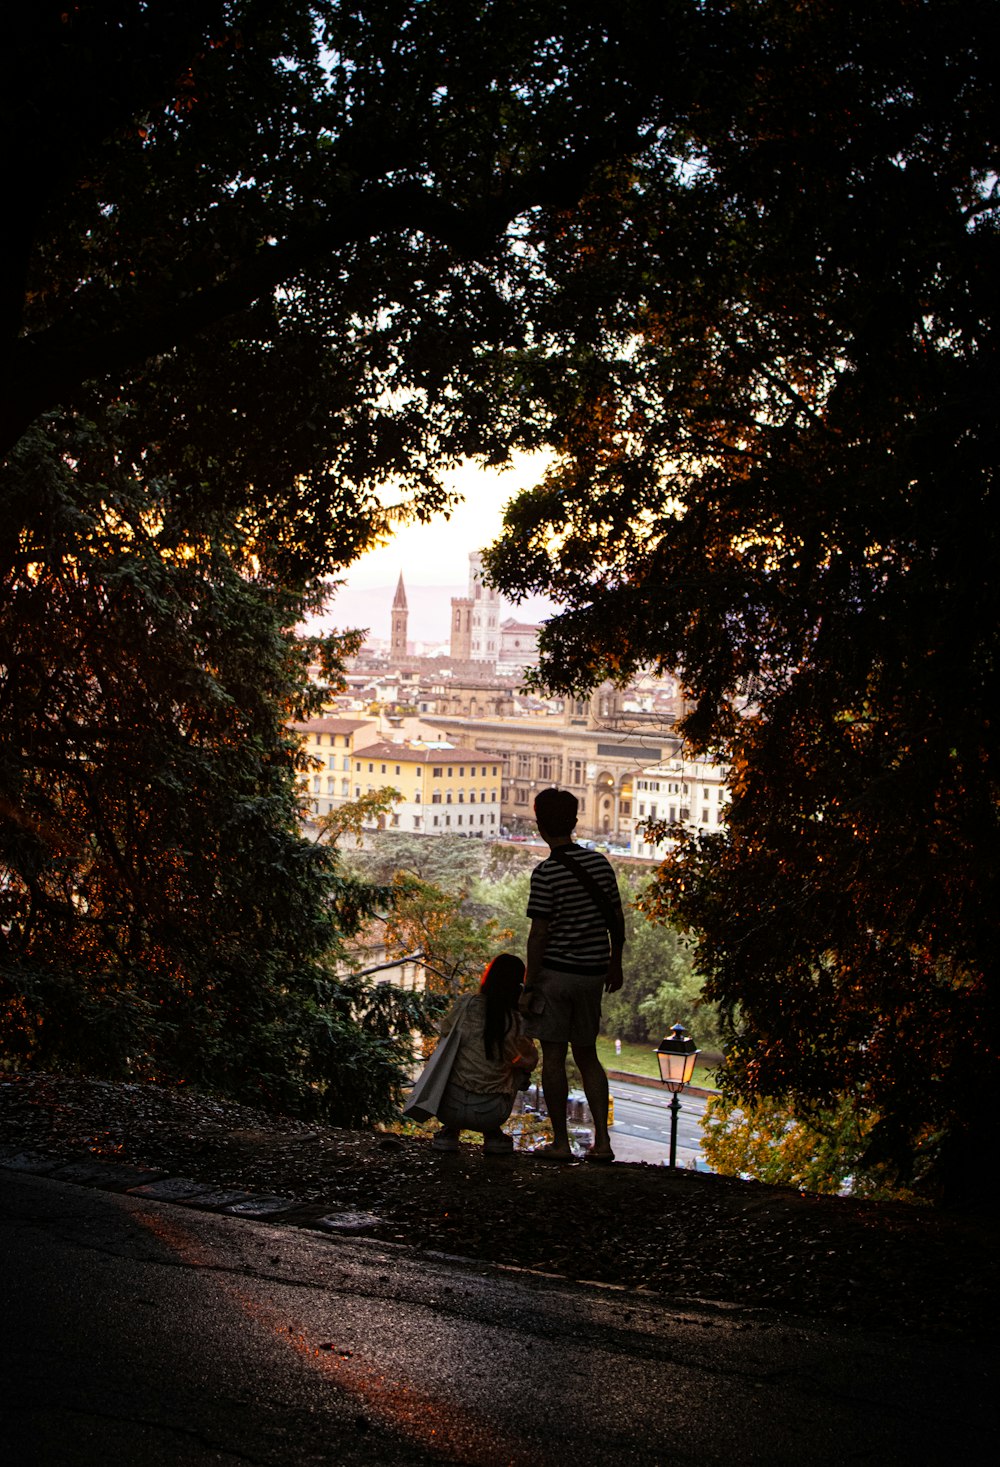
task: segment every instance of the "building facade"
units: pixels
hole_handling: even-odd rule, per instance
[[[496,664],[498,674],[515,676],[538,665],[539,656],[538,647],[539,626],[520,622],[513,618],[508,618],[501,623],[499,630],[499,649]]]
[[[500,719],[429,715],[422,720],[450,742],[463,745],[500,760],[503,772],[501,807],[504,826],[516,832],[533,826],[533,799],[540,789],[551,786],[568,788],[579,801],[578,836],[627,846],[632,831],[634,784],[637,777],[652,764],[679,757],[682,743],[668,722],[658,719],[639,724],[617,715],[615,692],[601,689],[592,699],[570,702],[563,717],[527,717]]]
[[[716,831],[725,823],[725,810],[728,797],[728,769],[707,760],[684,758],[678,754],[639,772],[633,783],[633,823],[632,854],[649,859],[662,859],[673,844],[669,837],[656,843],[648,841],[642,827],[645,820],[656,820],[681,825],[691,832]]]
[[[482,555],[478,552],[472,552],[469,557],[469,599],[471,603],[471,616],[469,656],[472,661],[496,664],[499,654],[499,620],[501,612],[501,599],[498,591],[486,585],[483,580]]]
[[[352,758],[355,742],[360,734],[363,743],[370,743],[377,730],[375,718],[353,719],[331,717],[319,717],[290,725],[292,730],[302,738],[302,751],[308,766],[300,772],[299,783],[306,818],[323,816],[352,796]]]
[[[456,597],[451,599],[451,621],[449,647],[450,656],[454,661],[467,662],[471,660],[473,602],[470,597]]]
[[[502,763],[498,758],[488,758],[469,747],[430,747],[411,743],[379,741],[354,749],[351,794],[356,799],[371,791],[395,789],[401,797],[372,828],[392,828],[427,834],[456,834],[474,838],[495,839],[500,834],[501,814]]]

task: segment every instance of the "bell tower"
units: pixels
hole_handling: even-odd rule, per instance
[[[406,659],[407,653],[407,634],[408,610],[402,572],[401,571],[392,605],[391,620],[390,654],[392,658]]]

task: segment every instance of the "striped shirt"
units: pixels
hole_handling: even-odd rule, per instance
[[[551,856],[536,866],[531,875],[527,916],[547,921],[549,925],[543,962],[545,968],[591,976],[603,976],[609,968],[610,942],[604,917],[590,893],[573,873]],[[580,862],[606,893],[613,908],[620,910],[620,899],[613,868],[603,855],[572,843],[563,848],[572,860]]]

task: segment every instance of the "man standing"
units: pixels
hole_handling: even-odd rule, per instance
[[[532,871],[527,915],[532,919],[527,945],[527,968],[522,1002],[526,1032],[540,1042],[542,1051],[542,1085],[553,1134],[553,1144],[539,1154],[552,1161],[572,1161],[567,1124],[568,1081],[566,1063],[570,1045],[594,1120],[594,1143],[586,1159],[606,1163],[614,1161],[608,1129],[608,1079],[596,1051],[603,992],[621,989],[624,924],[616,879],[610,863],[602,855],[577,845],[571,836],[577,822],[578,802],[569,791],[552,788],[539,792],[534,807],[539,833],[550,849],[550,855]]]

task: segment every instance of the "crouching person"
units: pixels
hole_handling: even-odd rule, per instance
[[[526,1087],[529,1073],[539,1063],[536,1047],[523,1033],[523,1023],[518,1007],[526,966],[515,954],[503,953],[494,958],[484,972],[479,991],[461,997],[440,1025],[442,1036],[460,1025],[459,1046],[445,1094],[437,1112],[442,1127],[431,1140],[433,1148],[444,1151],[457,1151],[461,1129],[482,1132],[485,1152],[492,1154],[510,1153],[514,1141],[500,1129],[510,1115],[517,1090]]]

